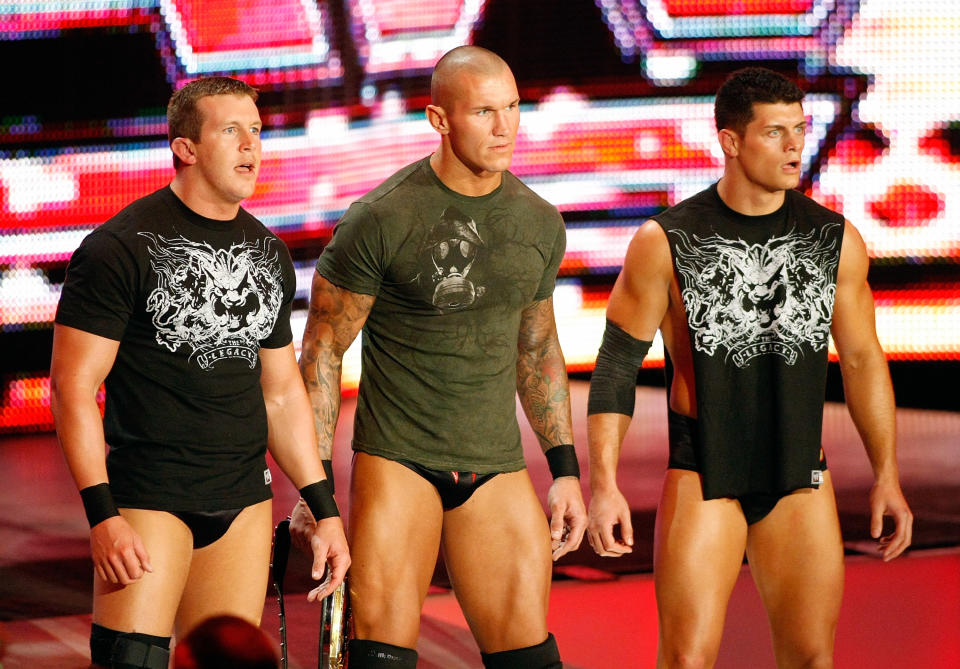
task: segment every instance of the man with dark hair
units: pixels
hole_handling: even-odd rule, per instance
[[[737,71],[736,75],[728,78],[719,89],[715,98],[714,111],[716,130],[729,129],[742,136],[753,117],[753,107],[754,103],[769,104],[781,103],[786,104],[801,103],[804,97],[804,92],[796,83],[766,68],[758,67],[750,67]]]
[[[629,506],[615,483],[619,450],[633,410],[637,369],[659,328],[667,356],[670,455],[656,526],[654,569],[659,618],[658,667],[712,667],[718,652],[727,603],[746,554],[770,621],[779,667],[830,667],[843,586],[843,550],[832,482],[820,444],[829,336],[833,336],[839,356],[848,406],[874,470],[875,484],[870,496],[871,531],[885,560],[895,559],[911,542],[912,515],[900,489],[895,450],[894,399],[886,361],[875,331],[873,298],[866,281],[868,258],[863,239],[849,222],[794,190],[799,182],[806,121],[799,88],[773,71],[753,67],[733,73],[717,94],[718,137],[726,163],[719,183],[665,211],[640,227],[629,247],[607,308],[607,325],[591,383],[588,411],[592,494],[588,539],[598,555],[618,556],[633,550]],[[896,530],[883,537],[883,515],[892,515]]]
[[[427,119],[442,138],[437,152],[402,169],[349,208],[317,264],[300,364],[312,401],[324,459],[329,457],[338,414],[341,358],[362,327],[362,370],[352,443],[354,451],[349,528],[354,561],[349,580],[356,635],[348,646],[351,669],[415,667],[420,614],[440,547],[451,581],[487,667],[561,667],[558,649],[546,626],[552,560],[578,547],[586,524],[572,431],[566,370],[555,327],[552,294],[565,247],[565,228],[558,212],[508,172],[519,122],[519,94],[510,68],[497,54],[469,45],[447,52],[434,69]],[[516,413],[517,394],[555,476],[548,498],[552,520],[549,527],[525,468]],[[311,528],[302,504],[294,510],[292,531]]]
[[[95,577],[91,652],[93,664],[100,667],[166,669],[173,626],[182,634],[213,613],[229,613],[259,624],[266,590],[272,525],[270,475],[265,458],[267,448],[320,520],[311,535],[316,579],[330,561],[331,582],[310,594],[313,599],[335,590],[350,563],[343,529],[317,450],[309,403],[296,363],[289,320],[295,290],[294,268],[284,243],[239,205],[253,193],[260,164],[260,121],[254,89],[237,80],[214,78],[195,81],[174,94],[170,102],[171,148],[179,164],[170,185],[131,204],[85,238],[71,259],[56,316],[51,372],[51,404],[61,445],[89,520]],[[96,393],[105,380],[106,411],[101,422]]]

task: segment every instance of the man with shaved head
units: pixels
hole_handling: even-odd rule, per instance
[[[317,264],[300,365],[313,405],[322,457],[329,460],[339,408],[341,358],[362,327],[362,368],[352,444],[354,455],[348,528],[353,558],[350,585],[356,637],[349,644],[350,669],[416,667],[420,613],[441,547],[450,579],[487,667],[561,667],[559,651],[546,626],[552,560],[578,547],[586,524],[573,439],[566,371],[555,325],[552,294],[565,247],[565,229],[559,213],[508,172],[519,123],[519,94],[510,68],[498,55],[480,47],[464,46],[447,53],[435,66],[426,117],[441,137],[435,153],[404,168],[348,208]],[[549,526],[525,468],[515,403],[517,393],[555,477],[548,496],[551,518]],[[300,503],[293,513],[293,538],[303,545],[313,526],[307,509]]]

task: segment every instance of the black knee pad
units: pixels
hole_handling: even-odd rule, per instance
[[[110,669],[167,669],[169,661],[169,646],[171,637],[162,637],[136,633],[124,633],[93,623],[91,629],[90,645],[92,663]]]
[[[492,653],[481,653],[483,664],[487,669],[562,669],[562,664],[558,648],[553,634],[548,634],[547,640],[534,646]]]
[[[350,669],[416,669],[418,655],[415,650],[371,640],[351,639],[348,646],[348,661]]]

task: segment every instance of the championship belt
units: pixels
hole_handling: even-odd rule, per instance
[[[288,669],[287,640],[283,585],[288,560],[291,541],[289,531],[290,519],[279,522],[275,529],[271,565],[272,582],[277,595],[280,624],[280,637],[281,665],[282,669]]]
[[[323,599],[321,603],[321,621],[319,637],[318,669],[345,669],[347,665],[347,642],[351,620],[347,582],[345,578],[332,594]],[[271,568],[273,586],[277,593],[278,613],[280,620],[280,635],[281,665],[282,669],[288,669],[288,648],[283,586],[289,555],[291,540],[289,531],[290,519],[279,522],[275,530]]]
[[[347,665],[347,641],[349,634],[349,625],[351,621],[347,578],[332,593],[322,601],[322,608],[319,646],[318,669],[344,669]]]

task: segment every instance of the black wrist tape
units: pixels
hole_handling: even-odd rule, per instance
[[[608,320],[598,354],[589,389],[587,415],[599,413],[616,413],[632,416],[635,402],[637,372],[652,344],[652,341],[638,340]]]
[[[303,487],[299,490],[301,497],[307,504],[316,521],[326,518],[340,515],[337,505],[332,492],[329,480],[322,480]]]
[[[545,453],[550,471],[554,479],[564,476],[580,477],[580,472],[579,465],[574,445],[570,444],[564,444],[550,447]]]
[[[328,459],[324,459],[321,461],[325,474],[326,480],[329,481],[331,495],[335,494],[335,486],[332,463],[332,460]]]
[[[111,493],[109,483],[103,482],[80,490],[80,494],[90,528],[111,517],[120,515]]]

